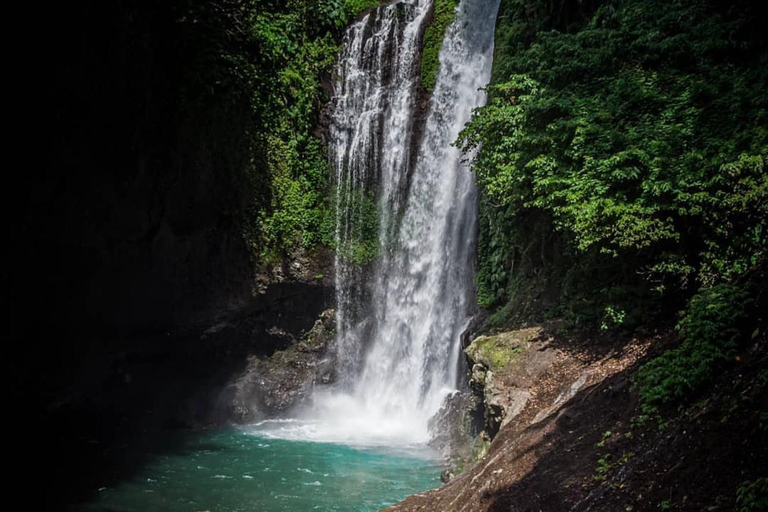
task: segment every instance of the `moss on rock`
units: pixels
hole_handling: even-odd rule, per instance
[[[345,0],[345,7],[348,15],[352,16],[356,16],[361,13],[369,9],[376,7],[380,4],[380,0]]]
[[[473,362],[480,364],[493,371],[499,372],[519,358],[528,348],[530,342],[540,334],[540,328],[529,328],[514,331],[506,332],[490,336],[481,336],[475,339],[465,351]]]
[[[434,89],[439,68],[439,55],[448,26],[454,21],[458,4],[458,0],[435,0],[434,15],[433,19],[425,31],[423,39],[423,47],[421,67],[421,84],[428,92]]]

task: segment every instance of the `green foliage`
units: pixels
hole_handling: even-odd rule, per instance
[[[320,233],[325,207],[326,199],[323,194],[326,180],[324,153],[319,140],[312,138],[302,152],[275,136],[270,138],[269,167],[272,177],[272,208],[257,212],[262,237],[268,250],[284,251],[297,246],[311,248],[320,241]],[[260,257],[268,257],[269,253],[263,252]]]
[[[613,465],[611,462],[611,454],[606,454],[598,460],[595,475],[593,475],[593,480],[600,482],[605,480],[609,472],[613,469]]]
[[[481,199],[479,210],[479,222],[481,227],[478,245],[478,259],[480,263],[476,278],[478,301],[481,307],[488,308],[499,302],[507,293],[507,284],[509,280],[509,273],[513,250],[511,241],[515,234],[507,230],[503,229],[506,223],[503,215],[505,212],[491,207],[486,200]]]
[[[346,0],[346,8],[347,12],[350,17],[354,16],[368,9],[370,9],[380,4],[379,0]]]
[[[319,108],[327,99],[321,87],[322,77],[330,74],[337,53],[342,29],[359,11],[376,4],[372,1],[350,0],[291,0],[287,2],[275,2],[268,0],[242,0],[236,2],[232,32],[238,43],[236,51],[224,52],[235,79],[244,85],[251,98],[254,121],[252,133],[255,149],[249,172],[250,181],[254,194],[244,226],[243,233],[256,263],[272,260],[297,247],[310,248],[321,242],[327,242],[324,232],[328,223],[328,212],[332,210],[328,188],[328,169],[326,150],[316,133]]]
[[[562,233],[569,266],[585,279],[581,287],[606,291],[587,298],[589,323],[607,327],[629,324],[635,316],[632,295],[650,299],[723,282],[741,275],[767,256],[768,234],[768,98],[765,90],[768,68],[746,26],[751,22],[749,11],[732,18],[704,2],[689,0],[607,0],[594,12],[552,12],[544,1],[504,0],[501,8],[490,103],[478,111],[457,142],[465,151],[479,150],[473,165],[481,191],[478,297],[485,308],[511,298],[520,270],[509,268],[529,228],[519,220],[540,211],[539,218],[549,217],[550,227]],[[608,273],[624,280],[626,304],[610,298],[618,289],[601,284],[599,276]]]
[[[595,473],[592,477],[593,481],[598,482],[602,482],[606,480],[610,472],[614,469],[622,466],[631,460],[635,456],[635,452],[624,452],[618,460],[613,460],[611,453],[606,454],[599,459],[598,459]]]
[[[737,491],[737,503],[739,508],[739,512],[756,512],[768,510],[768,478],[763,477],[752,481],[743,482],[739,487]]]
[[[439,55],[447,29],[454,20],[458,4],[458,0],[435,0],[434,7],[434,17],[432,21],[426,29],[423,38],[423,46],[421,68],[421,84],[428,91],[432,91],[435,85],[438,71],[439,71]]]
[[[341,233],[342,245],[337,247],[335,237],[335,211],[329,210],[329,215],[324,232],[323,243],[334,248],[337,252],[338,256],[359,265],[364,265],[370,263],[378,256],[380,247],[379,232],[381,213],[374,194],[370,191],[346,183],[333,193],[332,202],[339,211],[344,212],[339,230],[351,230]]]
[[[601,441],[600,441],[596,444],[596,448],[601,448],[601,449],[605,447],[605,442],[614,434],[610,431],[605,431],[602,436]]]
[[[624,310],[610,306],[606,306],[604,316],[600,326],[600,330],[608,330],[617,326],[622,325],[626,317],[626,313]]]
[[[733,356],[740,333],[739,328],[746,317],[750,298],[747,292],[734,285],[718,285],[701,291],[692,298],[685,313],[678,326],[682,342],[678,347],[671,349],[642,366],[637,374],[636,381],[640,391],[641,408],[644,414],[656,414],[661,405],[680,400],[695,393],[714,378],[719,367]]]
[[[268,171],[268,199],[255,195],[244,236],[252,248],[256,262],[279,259],[281,255],[297,247],[309,249],[320,243],[330,247],[334,242],[334,199],[328,188],[328,162],[325,147],[316,134],[319,107],[328,99],[321,87],[322,78],[331,72],[338,51],[341,31],[357,14],[379,4],[379,0],[294,0],[284,3],[254,0],[248,4],[255,8],[250,17],[249,43],[258,49],[258,59],[248,63],[247,79],[254,83],[254,111],[260,121],[255,137],[259,138]],[[369,261],[376,253],[367,237],[365,242],[357,242],[348,247],[349,257],[356,261]],[[371,230],[371,207],[363,211],[363,231]],[[256,184],[252,178],[253,188],[264,188],[263,180]],[[253,167],[258,178],[258,161]]]

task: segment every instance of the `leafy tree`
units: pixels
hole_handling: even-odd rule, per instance
[[[486,305],[508,299],[518,274],[500,272],[496,267],[526,228],[516,220],[538,211],[550,219],[552,229],[562,232],[572,270],[607,266],[615,273],[642,277],[625,281],[639,296],[654,292],[658,298],[734,279],[765,258],[768,239],[768,97],[765,88],[768,66],[760,51],[765,42],[754,37],[754,15],[747,9],[735,15],[711,3],[689,0],[622,0],[586,3],[578,10],[549,13],[540,1],[523,7],[517,0],[503,2],[498,32],[495,71],[490,104],[478,111],[457,142],[467,151],[480,149],[473,165],[491,223],[481,224],[479,288]],[[593,286],[606,311],[616,311],[608,296],[616,287]],[[491,234],[504,232],[509,240]]]
[[[234,87],[250,98],[252,119],[251,130],[253,157],[247,170],[253,192],[249,213],[243,224],[243,234],[252,251],[253,261],[258,264],[278,257],[295,247],[311,248],[323,240],[322,229],[330,210],[326,150],[317,134],[319,110],[327,98],[321,86],[322,81],[332,70],[344,27],[359,13],[378,4],[377,0],[291,0],[284,2],[269,0],[221,0],[191,7],[181,18],[182,23],[211,25],[212,36],[205,51],[212,55],[207,65],[193,72],[205,77],[202,81],[214,94],[217,87]]]

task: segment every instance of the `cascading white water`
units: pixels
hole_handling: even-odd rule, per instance
[[[369,313],[363,305],[366,300],[360,287],[361,276],[358,267],[346,261],[354,251],[354,245],[362,235],[359,220],[368,200],[366,192],[380,187],[379,202],[382,214],[380,244],[386,246],[392,215],[386,215],[399,209],[398,195],[409,164],[416,84],[418,43],[424,21],[429,11],[429,3],[399,3],[377,9],[349,28],[337,70],[339,79],[336,88],[329,146],[336,187],[336,231],[337,251],[335,280],[337,285],[337,363],[340,376],[347,387],[351,386],[360,367],[366,322],[361,322]]]
[[[417,119],[419,67],[416,53],[432,0],[407,0],[376,9],[349,28],[339,63],[329,148],[335,177],[337,208],[337,324],[336,355],[340,383],[333,389],[315,392],[315,409],[309,413],[318,422],[304,423],[297,437],[336,442],[375,444],[414,444],[428,441],[427,420],[437,411],[446,395],[456,387],[460,336],[468,321],[472,279],[472,250],[475,236],[476,194],[473,176],[452,144],[474,110],[485,102],[483,88],[490,80],[495,21],[499,0],[461,0],[454,23],[449,27],[440,55],[440,69],[425,120]],[[379,255],[369,275],[348,259],[360,237],[368,192],[375,194],[379,213]],[[423,122],[421,137],[414,135]]]

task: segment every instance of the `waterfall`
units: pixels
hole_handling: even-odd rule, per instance
[[[329,148],[336,206],[336,243],[337,327],[335,351],[339,381],[334,388],[314,391],[314,408],[292,437],[355,444],[422,444],[430,438],[426,423],[456,386],[461,334],[468,322],[472,300],[473,258],[476,217],[476,192],[474,179],[460,151],[451,145],[475,109],[485,102],[484,86],[490,81],[494,28],[499,0],[462,0],[443,43],[436,85],[428,104],[419,96],[419,45],[432,5],[432,0],[406,0],[375,9],[348,29],[337,69]],[[356,259],[368,238],[374,238],[375,259],[364,267]]]
[[[336,351],[338,372],[347,388],[352,384],[362,362],[364,338],[370,336],[370,321],[365,321],[372,311],[364,306],[373,299],[363,294],[361,268],[348,260],[354,255],[356,245],[364,234],[360,220],[372,203],[366,193],[378,192],[379,234],[379,250],[386,250],[391,238],[392,225],[401,209],[402,183],[409,167],[415,96],[418,77],[418,46],[425,19],[429,11],[429,3],[400,3],[378,8],[348,29],[337,69],[338,79],[334,100],[329,149],[336,190],[336,231],[337,253],[335,265],[337,290],[337,344]]]
[[[419,69],[415,56],[421,32],[431,6],[426,0],[412,0],[378,8],[350,28],[339,64],[330,146],[337,196],[337,359],[344,389],[323,398],[332,411],[348,419],[359,417],[365,430],[380,428],[389,437],[423,440],[427,437],[426,421],[436,412],[447,393],[456,387],[460,336],[468,321],[472,284],[472,252],[475,235],[476,193],[473,179],[459,151],[451,145],[475,109],[486,101],[482,89],[490,80],[495,19],[499,0],[462,0],[454,23],[449,27],[440,56],[440,69],[420,141],[415,139]],[[363,234],[354,221],[364,215],[366,189],[376,192],[379,216],[379,254],[368,283],[350,258],[352,247]]]

